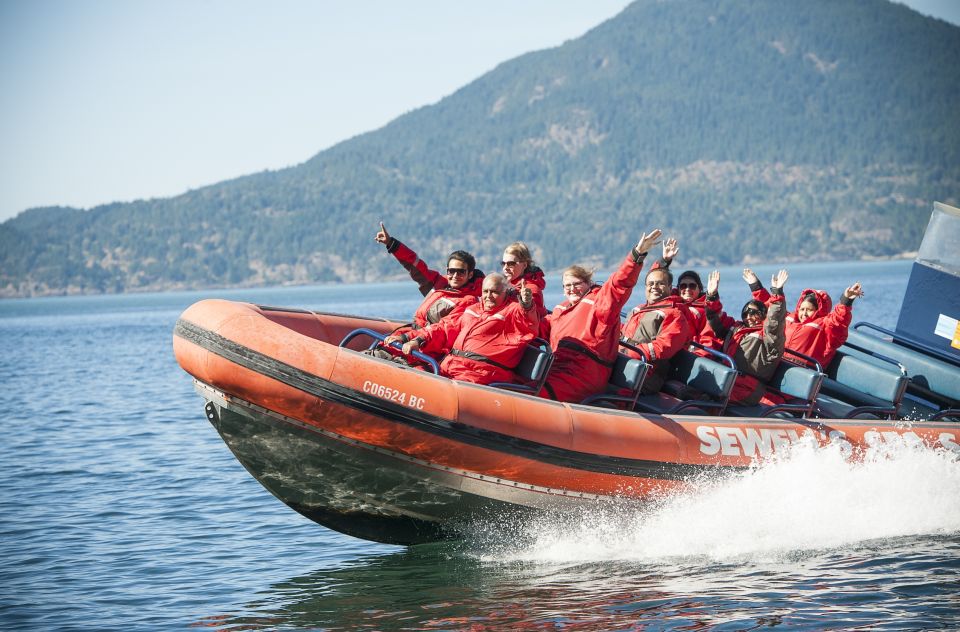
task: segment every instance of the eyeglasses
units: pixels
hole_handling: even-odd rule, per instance
[[[448,276],[452,276],[467,275],[469,271],[465,268],[454,268],[448,267],[446,271]]]
[[[521,262],[515,260],[513,261],[501,261],[502,266],[505,267],[511,267],[516,265]]]
[[[563,284],[562,287],[564,290],[577,289],[587,284],[583,281],[579,281],[574,283]]]
[[[649,288],[652,287],[664,287],[669,286],[669,281],[647,281],[645,286]]]
[[[695,283],[679,283],[677,287],[681,290],[690,289],[694,289],[698,290],[700,286]]]

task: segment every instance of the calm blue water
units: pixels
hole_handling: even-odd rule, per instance
[[[960,623],[960,466],[955,457],[907,448],[855,466],[830,453],[799,453],[789,461],[767,465],[742,478],[704,486],[690,495],[617,520],[585,517],[568,524],[523,524],[523,537],[407,549],[369,543],[326,530],[293,513],[258,485],[237,463],[202,414],[202,402],[171,355],[171,331],[178,314],[193,301],[210,296],[331,311],[403,317],[415,310],[419,297],[412,283],[0,301],[0,416],[4,435],[0,447],[0,628],[5,630],[134,629],[295,629],[560,630],[673,629],[959,629]],[[854,280],[863,281],[868,297],[856,303],[855,316],[892,327],[909,271],[908,262],[792,265],[788,293],[813,285],[836,293]],[[737,269],[723,269],[722,295],[738,309],[747,296]],[[559,279],[549,278],[548,305],[559,299]],[[774,267],[756,268],[766,282]]]

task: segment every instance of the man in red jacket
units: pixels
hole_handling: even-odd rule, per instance
[[[375,237],[376,242],[383,244],[386,248],[409,273],[411,277],[418,285],[420,291],[424,298],[414,315],[414,328],[419,328],[437,322],[461,304],[474,302],[472,298],[480,295],[483,273],[475,268],[475,260],[472,255],[462,250],[455,251],[448,256],[445,274],[429,268],[416,253],[387,232],[384,224],[380,221],[380,230]]]
[[[592,284],[592,273],[577,265],[566,269],[562,276],[563,289],[566,300],[554,308],[541,327],[541,334],[548,336],[555,354],[553,365],[540,396],[566,402],[579,402],[589,395],[603,391],[610,377],[611,370],[616,359],[620,334],[620,312],[630,297],[649,249],[662,234],[658,228],[649,234],[643,234],[637,244],[603,285]]]
[[[384,224],[380,221],[380,229],[374,239],[383,245],[409,273],[424,297],[414,314],[412,323],[408,326],[403,326],[393,331],[395,335],[406,334],[437,322],[449,314],[463,311],[467,306],[475,304],[480,293],[484,273],[475,268],[475,258],[469,253],[459,249],[448,256],[445,274],[433,270],[412,250],[387,232]],[[422,366],[422,362],[408,357],[386,344],[366,352],[374,356],[416,366]]]
[[[415,332],[415,337],[404,343],[402,349],[406,355],[417,349],[432,354],[447,354],[440,366],[442,375],[454,379],[481,384],[497,382],[517,382],[517,377],[513,371],[522,357],[527,343],[537,335],[539,320],[531,289],[521,285],[517,299],[510,298],[510,285],[502,274],[491,274],[484,278],[480,303],[467,308],[461,314],[452,314],[437,323]],[[387,337],[387,344],[396,341],[397,337]]]
[[[645,282],[647,303],[633,308],[623,329],[624,339],[642,350],[642,359],[653,365],[644,382],[642,393],[647,394],[658,392],[665,382],[670,370],[669,359],[688,346],[695,333],[689,311],[680,296],[672,293],[672,276],[669,270],[657,267],[648,273]],[[638,356],[632,351],[627,351],[627,355]]]

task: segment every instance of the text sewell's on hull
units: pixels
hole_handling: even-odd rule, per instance
[[[908,427],[877,419],[793,419],[644,414],[608,408],[558,403],[506,390],[454,381],[359,353],[371,340],[353,339],[346,348],[337,345],[352,331],[362,327],[385,334],[401,324],[385,320],[275,308],[218,300],[204,300],[186,309],[175,327],[174,348],[178,363],[195,378],[196,388],[206,401],[206,415],[243,466],[281,501],[320,524],[357,537],[388,543],[413,544],[457,537],[477,521],[497,516],[622,506],[681,489],[690,477],[721,474],[748,468],[754,460],[800,441],[834,444],[853,455],[900,436],[938,448],[960,451],[960,425],[948,421],[915,423]]]

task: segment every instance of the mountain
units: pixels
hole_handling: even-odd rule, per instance
[[[521,238],[530,244],[541,266],[555,270],[574,262],[605,266],[617,262],[644,229],[659,227],[681,239],[681,265],[893,256],[917,248],[934,200],[957,204],[960,193],[960,28],[884,0],[728,0],[638,0],[617,16],[562,46],[513,58],[438,103],[405,114],[383,128],[345,141],[292,168],[242,177],[169,198],[105,205],[86,211],[67,208],[31,209],[0,225],[0,292],[7,296],[73,292],[116,292],[163,288],[375,280],[403,276],[403,270],[372,241],[379,221],[437,268],[453,248],[474,251],[482,268],[494,269],[505,244]]]

